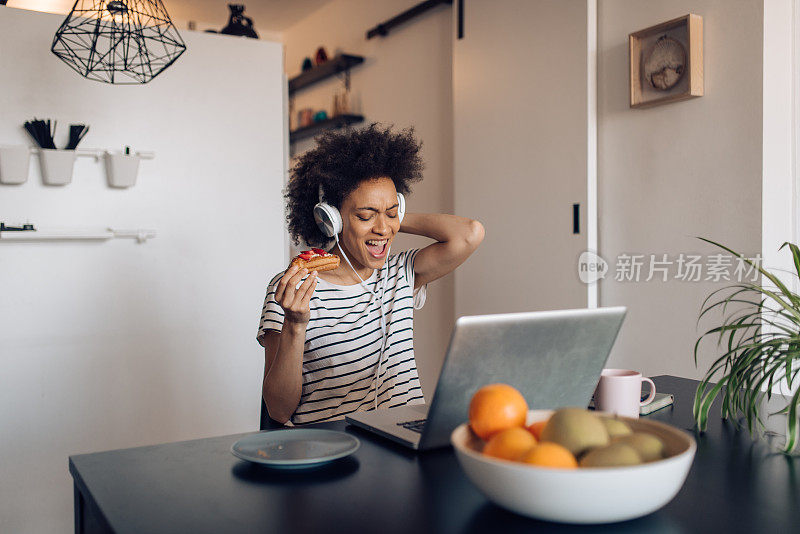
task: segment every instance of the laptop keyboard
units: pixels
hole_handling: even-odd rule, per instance
[[[397,425],[410,430],[418,433],[422,433],[427,419],[421,419],[417,420],[409,421],[397,423]]]

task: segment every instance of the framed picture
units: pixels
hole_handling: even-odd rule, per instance
[[[703,96],[703,20],[700,15],[689,14],[639,31],[629,34],[630,94],[630,108],[646,107]]]

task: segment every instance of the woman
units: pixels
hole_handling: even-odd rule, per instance
[[[302,155],[293,170],[286,194],[288,229],[295,242],[328,249],[342,259],[337,269],[317,274],[293,266],[275,276],[269,284],[258,335],[266,357],[263,396],[271,418],[281,423],[303,424],[338,418],[354,411],[424,402],[413,352],[413,310],[423,306],[427,284],[453,271],[471,255],[483,239],[484,231],[480,222],[452,215],[408,213],[404,215],[401,196],[410,192],[410,184],[421,179],[423,166],[412,128],[395,134],[374,124],[365,129],[346,133],[326,133],[318,139],[318,146]],[[314,205],[323,201],[339,210],[342,230],[332,238],[325,235],[314,219]],[[398,231],[425,236],[437,241],[427,247],[389,255],[391,244]]]

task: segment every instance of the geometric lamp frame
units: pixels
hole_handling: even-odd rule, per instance
[[[72,9],[55,34],[51,51],[74,70],[86,78],[112,84],[140,84],[147,83],[177,60],[187,48],[171,20],[161,0],[77,0]]]

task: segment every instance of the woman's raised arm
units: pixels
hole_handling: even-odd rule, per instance
[[[400,230],[402,232],[428,237],[437,241],[421,250],[414,259],[415,289],[448,274],[465,261],[477,248],[483,240],[485,233],[484,227],[479,221],[454,215],[443,214],[406,213],[403,219]]]

